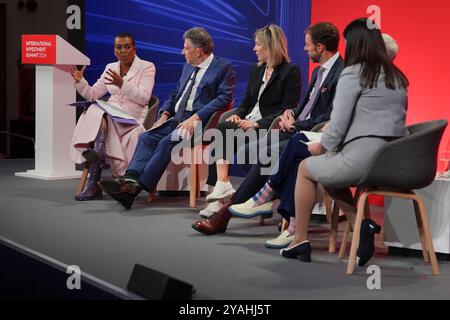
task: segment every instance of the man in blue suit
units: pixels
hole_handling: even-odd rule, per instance
[[[187,62],[183,69],[182,75],[175,90],[171,94],[160,110],[160,118],[151,129],[140,136],[135,152],[126,172],[125,176],[112,180],[105,180],[100,183],[103,189],[128,210],[131,207],[136,196],[144,189],[150,192],[154,191],[171,158],[171,151],[180,140],[174,138],[178,133],[182,135],[187,134],[192,135],[196,124],[201,121],[204,126],[211,115],[215,112],[225,108],[232,102],[232,96],[235,85],[235,73],[231,64],[213,55],[213,41],[206,29],[197,27],[184,32],[184,46],[182,52]]]

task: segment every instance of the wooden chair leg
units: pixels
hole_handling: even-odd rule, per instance
[[[198,170],[195,160],[195,150],[191,148],[191,154],[190,175],[190,207],[192,208],[196,208],[197,189],[198,182],[197,181],[197,176],[198,178],[197,172],[197,168]]]
[[[329,241],[329,253],[335,253],[336,251],[336,242],[339,224],[339,214],[340,210],[336,203],[335,203],[333,207],[331,219],[331,227]]]
[[[324,194],[324,201],[325,209],[327,217],[327,222],[330,224],[332,224],[333,210],[335,208],[332,208],[332,199],[328,194],[328,193],[324,191],[323,196]]]
[[[76,191],[76,195],[79,195],[82,191],[84,187],[88,176],[89,170],[89,166],[90,165],[86,164],[83,170],[82,175],[79,181],[79,184]]]
[[[196,193],[196,197],[199,198],[200,198],[201,194],[200,185],[199,166],[196,164],[195,163],[196,169],[195,168],[196,174],[196,183],[195,187],[197,191]]]
[[[431,261],[433,275],[439,275],[440,272],[435,252],[431,234],[429,224],[428,218],[425,206],[422,199],[416,196],[415,199],[418,205],[419,209],[419,214],[421,219],[421,223],[423,228],[423,234],[426,242],[426,246],[428,250],[428,254]]]
[[[281,232],[282,232],[288,229],[289,225],[289,222],[285,219],[283,219],[282,222],[281,228]]]
[[[152,192],[150,192],[147,199],[148,202],[152,202],[155,201],[156,195],[155,196],[156,192],[154,191]]]
[[[365,213],[365,205],[368,197],[368,193],[363,192],[360,197],[358,203],[358,208],[354,228],[350,253],[347,269],[347,274],[353,274],[355,266],[357,250],[359,245],[360,237],[360,232],[362,223]]]
[[[351,230],[351,222],[348,220],[347,219],[344,232],[341,244],[339,253],[339,257],[340,259],[344,258],[347,245]]]
[[[415,214],[418,230],[422,248],[422,252],[423,258],[425,263],[429,263],[430,261],[426,242],[423,231],[423,225],[420,213],[420,210],[419,205],[414,199],[413,202]]]

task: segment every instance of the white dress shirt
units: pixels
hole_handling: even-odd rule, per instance
[[[244,119],[249,120],[254,122],[258,121],[262,119],[262,116],[260,112],[259,103],[260,98],[266,87],[268,80],[266,81],[267,66],[263,75],[262,82],[262,83],[259,90],[258,99],[254,107],[250,113]]]
[[[315,90],[317,90],[322,86],[330,71],[333,66],[339,57],[340,55],[340,53],[338,52],[323,64],[321,66],[324,70],[319,88],[313,87],[312,91],[311,89],[310,97],[314,94]],[[310,112],[306,118],[307,119],[309,119],[311,117],[311,113]]]
[[[211,52],[211,55],[205,60],[200,64],[196,67],[200,68],[196,76],[194,84],[186,106],[186,111],[192,111],[193,109],[193,104],[198,86],[211,63],[214,57],[214,56]],[[190,77],[190,78],[185,87],[183,93],[180,97],[176,104],[175,109],[175,113],[177,112],[181,101],[182,101],[185,94],[190,85],[192,78],[193,72]]]

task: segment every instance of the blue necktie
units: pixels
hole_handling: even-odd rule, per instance
[[[200,69],[199,67],[195,67],[195,69],[192,75],[191,75],[189,87],[187,89],[180,103],[177,111],[174,117],[174,120],[178,123],[180,123],[182,119],[187,106],[187,103],[191,94],[192,89],[194,85],[196,76],[198,72]]]

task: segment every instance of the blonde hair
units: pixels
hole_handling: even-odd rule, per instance
[[[262,46],[267,50],[268,55],[268,59],[267,63],[270,67],[274,68],[284,62],[290,62],[288,51],[287,41],[286,36],[284,32],[279,26],[274,24],[271,24],[263,28],[257,30],[254,35],[254,40],[257,39],[261,42]],[[259,63],[260,65],[263,63]]]

